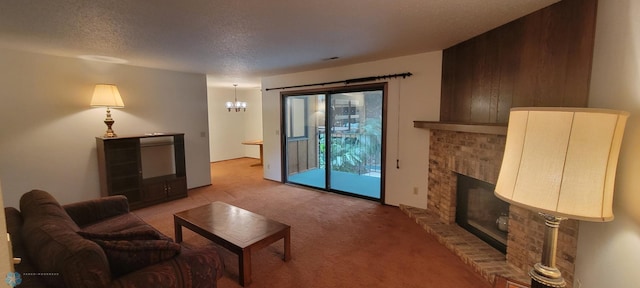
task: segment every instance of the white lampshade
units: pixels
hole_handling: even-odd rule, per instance
[[[626,121],[629,115],[627,112],[602,109],[580,108],[534,108],[512,108],[510,115],[504,157],[495,190],[496,196],[509,203],[556,216],[589,221],[609,221],[613,219],[612,205],[617,162]]]
[[[124,107],[124,104],[116,85],[110,84],[96,84],[91,102],[91,106],[101,107],[120,108]]]

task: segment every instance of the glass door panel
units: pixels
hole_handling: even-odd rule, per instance
[[[284,98],[284,107],[283,111],[285,144],[286,172],[287,182],[318,188],[326,189],[326,168],[325,161],[326,157],[325,114],[325,94],[319,94],[317,95],[302,95],[288,96]]]
[[[330,144],[328,159],[329,165],[329,185],[330,189],[377,199],[381,199],[382,151],[382,115],[383,93],[382,89],[372,91],[329,94],[330,114],[328,121]]]

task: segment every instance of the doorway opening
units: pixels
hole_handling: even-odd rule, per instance
[[[384,201],[384,110],[386,99],[386,84],[364,85],[334,89],[288,92],[282,93],[282,100],[283,173],[285,182],[378,201]]]

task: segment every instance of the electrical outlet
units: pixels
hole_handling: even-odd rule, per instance
[[[418,187],[413,187],[413,193],[414,195],[418,195],[419,190]]]
[[[576,279],[575,288],[580,288],[582,287],[582,283],[581,283],[580,279]]]
[[[267,164],[267,168],[269,171],[270,167],[270,164]]]

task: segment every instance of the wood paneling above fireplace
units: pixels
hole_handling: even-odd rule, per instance
[[[589,85],[592,62],[597,0],[564,0],[555,4],[444,50],[443,55],[443,64],[440,121],[475,123],[508,123],[509,108],[529,106],[552,106],[587,107]]]

